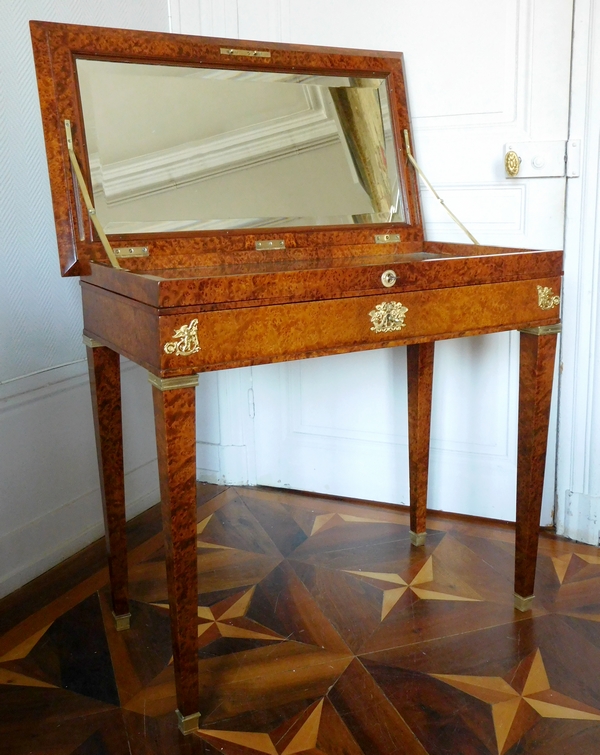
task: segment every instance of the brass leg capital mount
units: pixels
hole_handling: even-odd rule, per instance
[[[194,387],[198,386],[199,381],[199,377],[197,374],[167,378],[160,378],[152,373],[148,373],[148,379],[151,384],[162,392],[181,388]]]

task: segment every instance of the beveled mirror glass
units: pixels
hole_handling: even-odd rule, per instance
[[[94,201],[98,216],[108,234],[142,234],[163,232],[404,222],[404,217],[386,82],[384,78],[352,78],[115,62],[78,58],[77,67]]]

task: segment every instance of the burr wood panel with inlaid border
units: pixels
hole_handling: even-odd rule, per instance
[[[194,319],[198,319],[197,335],[202,350],[187,357],[161,352],[160,369],[166,373],[184,368],[202,370],[271,362],[316,355],[373,348],[425,340],[433,340],[516,328],[531,324],[556,323],[556,311],[543,311],[538,307],[537,285],[541,281],[518,281],[514,282],[428,291],[353,298],[341,300],[302,303],[176,315],[160,316],[160,344],[170,342],[174,332]],[[396,303],[407,309],[401,329],[378,332],[374,330],[370,314],[378,305],[388,302]],[[557,287],[560,279],[544,279],[541,284]]]
[[[253,364],[268,363],[306,357],[404,344],[556,323],[559,310],[540,310],[536,286],[541,285],[559,290],[560,278],[539,279],[435,290],[394,293],[345,299],[207,311],[187,308],[176,314],[151,307],[83,283],[85,333],[157,373],[165,376]],[[374,332],[369,314],[378,304],[394,301],[407,308],[401,331]],[[164,345],[173,342],[173,333],[198,319],[197,337],[202,349],[188,355],[165,353]]]

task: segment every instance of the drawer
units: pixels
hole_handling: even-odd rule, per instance
[[[433,340],[558,322],[559,315],[558,296],[561,278],[550,278],[434,290],[383,294],[342,299],[194,313],[192,308],[187,314],[163,315],[159,317],[160,369],[164,375],[264,363],[402,344],[422,340]]]

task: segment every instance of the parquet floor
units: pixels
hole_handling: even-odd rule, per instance
[[[198,607],[201,731],[185,738],[177,732],[163,553],[157,511],[147,514],[130,550],[132,630],[116,633],[109,608],[106,570],[76,556],[68,565],[0,603],[0,753],[14,755],[172,755],[199,753],[305,755],[598,755],[600,751],[600,550],[542,535],[534,610],[521,615],[512,608],[513,531],[507,526],[432,514],[425,548],[410,546],[406,511],[260,489],[199,487],[198,562],[201,590]]]

